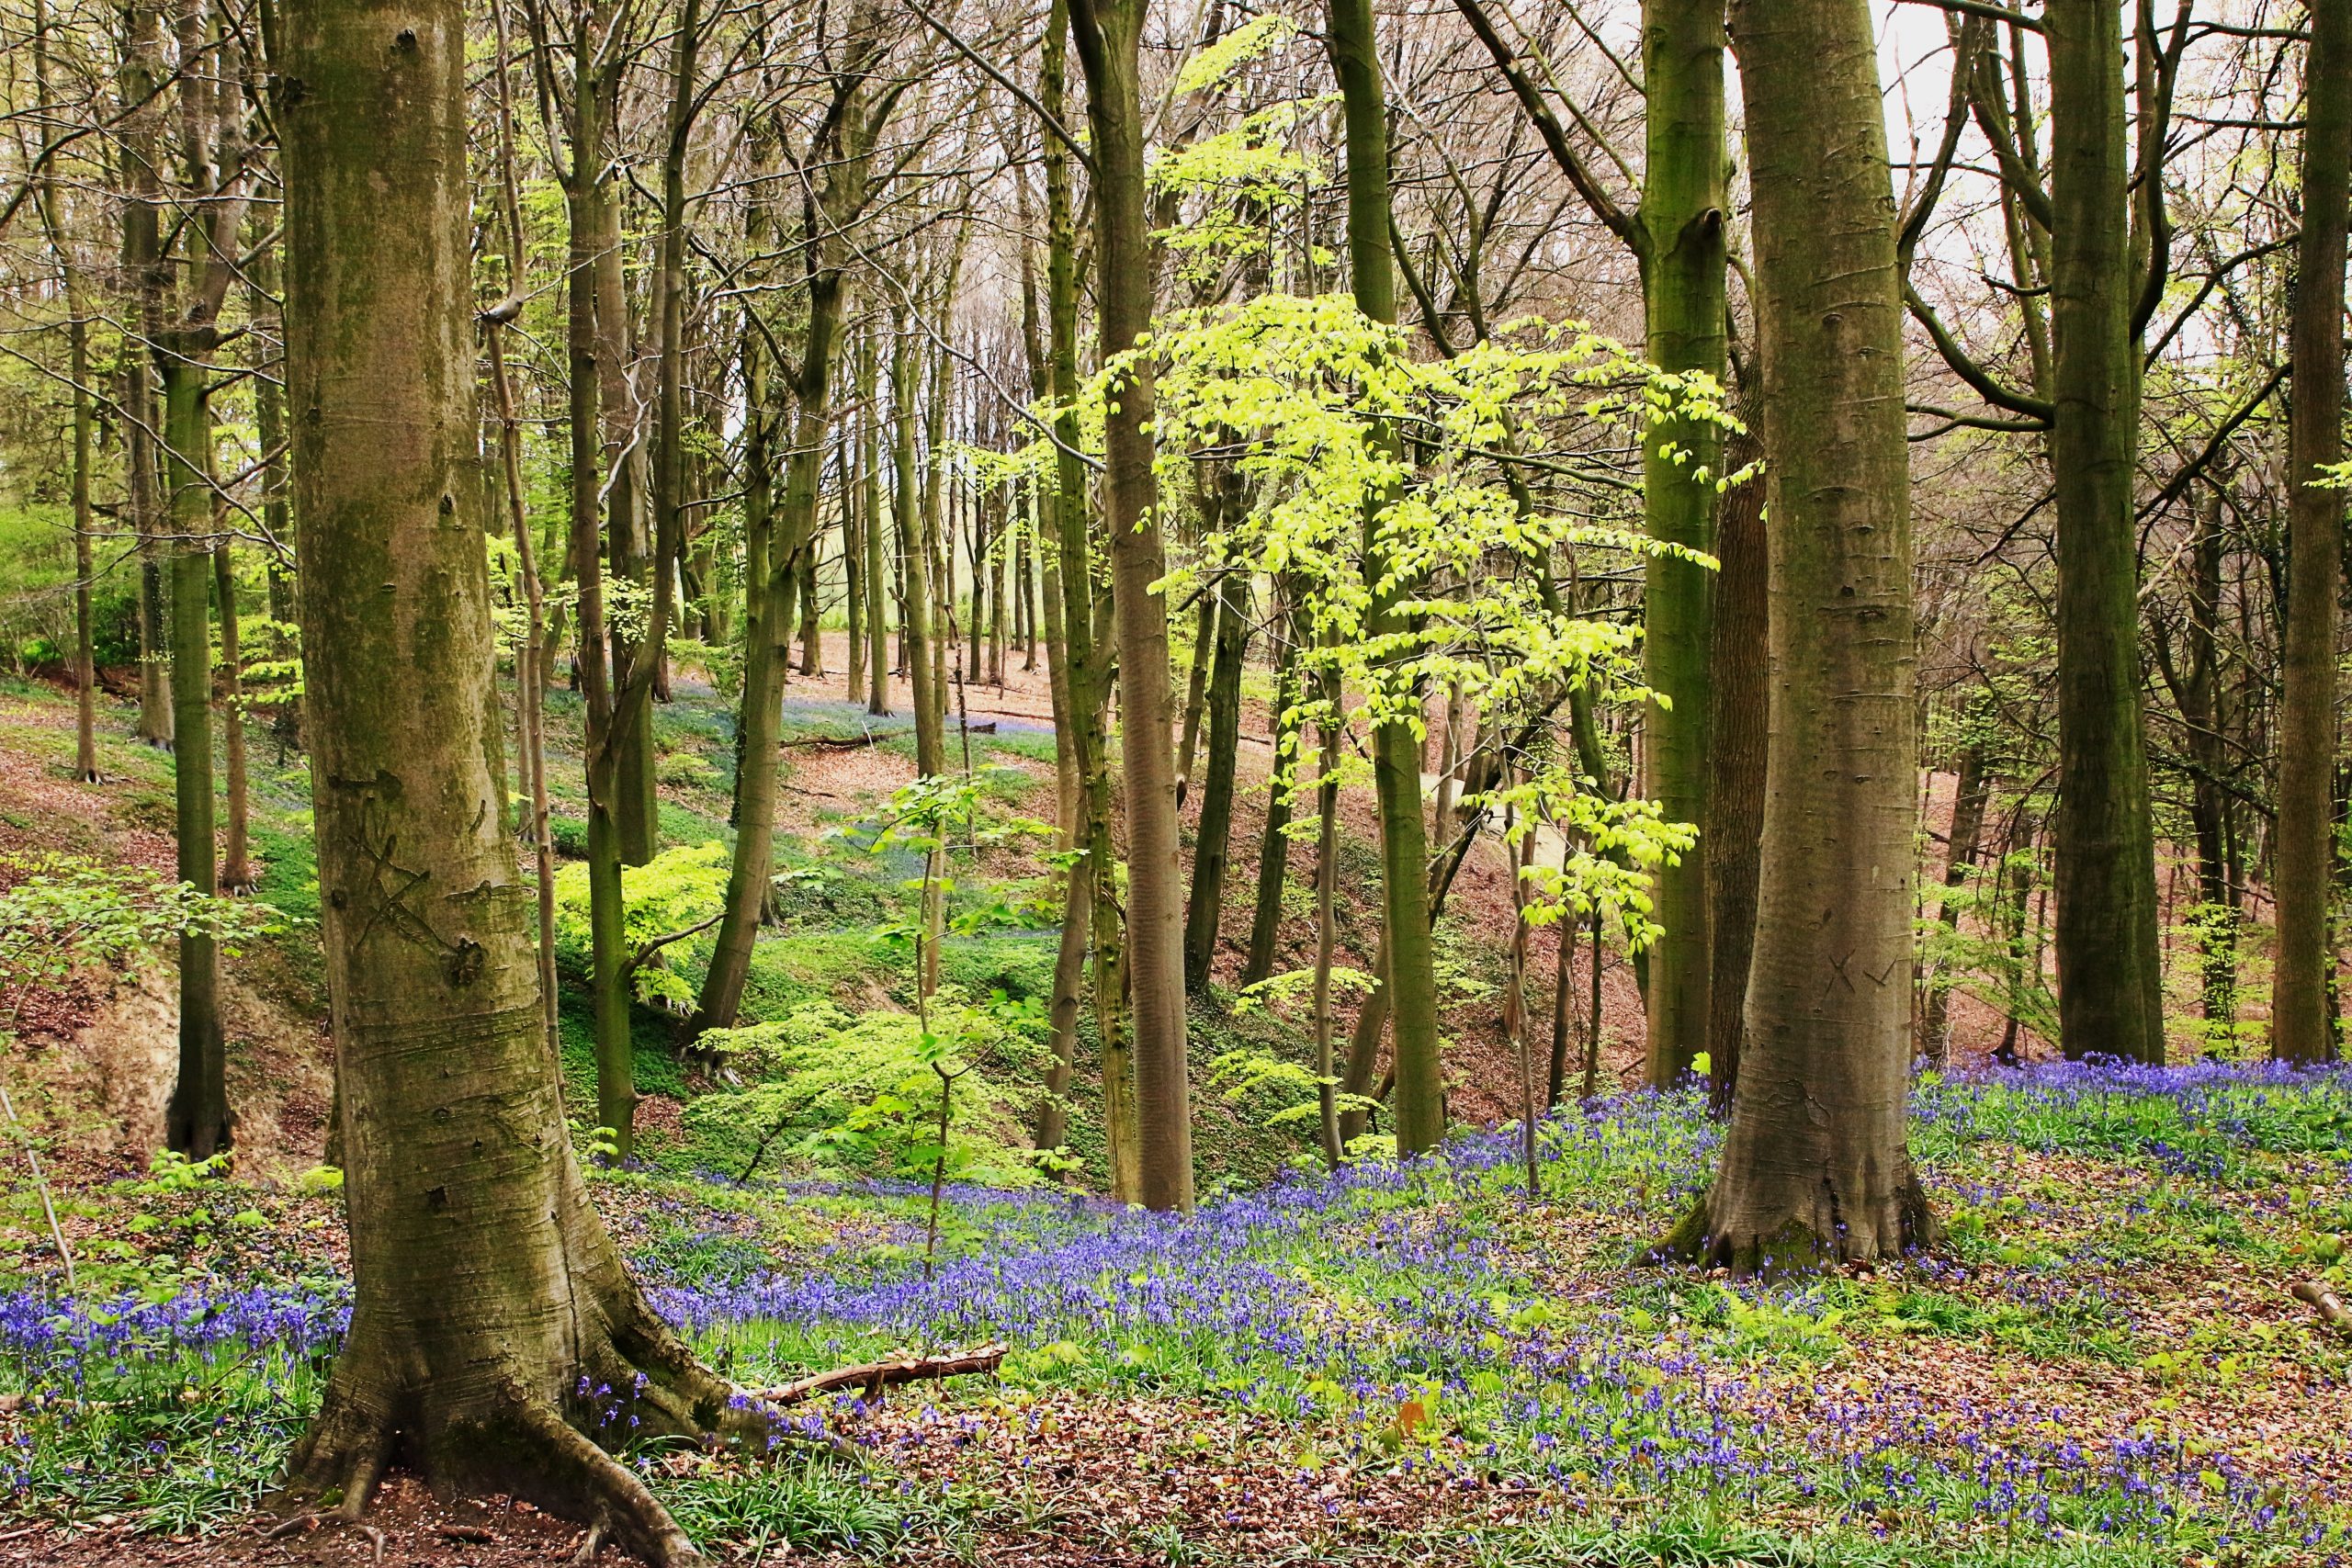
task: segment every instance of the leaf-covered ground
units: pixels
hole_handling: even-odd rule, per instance
[[[2341,1269],[2352,1076],[2199,1066],[2163,1071],[2054,1067],[1920,1085],[1913,1141],[1953,1235],[1944,1254],[1884,1274],[1762,1288],[1627,1263],[1691,1198],[1716,1137],[1692,1097],[1613,1099],[1544,1125],[1532,1201],[1512,1132],[1466,1135],[1416,1169],[1377,1164],[1217,1202],[1187,1222],[1049,1192],[950,1189],[929,1269],[923,1191],[607,1174],[594,1190],[663,1307],[738,1381],[752,1386],[890,1351],[1011,1342],[1001,1377],[904,1388],[872,1408],[848,1395],[801,1416],[853,1440],[865,1463],[650,1448],[633,1453],[696,1537],[719,1556],[914,1562],[1643,1562],[2322,1563],[2345,1551],[2352,1347],[2326,1333],[2286,1287]],[[28,1562],[337,1562],[372,1550],[351,1533],[265,1541],[249,1513],[314,1396],[345,1310],[333,1195],[275,1194],[172,1172],[121,1182],[104,1197],[124,1247],[90,1267],[80,1299],[30,1288],[0,1302],[0,1491]],[[578,1535],[527,1513],[453,1514],[395,1496],[390,1561],[540,1562]]]

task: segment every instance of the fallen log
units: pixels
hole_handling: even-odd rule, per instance
[[[1008,1352],[1008,1347],[1001,1343],[954,1355],[928,1357],[903,1356],[815,1374],[777,1387],[753,1392],[750,1397],[763,1403],[788,1406],[843,1388],[863,1387],[869,1401],[885,1387],[921,1381],[996,1371]]]
[[[2352,1335],[2352,1309],[2322,1280],[2298,1281],[2290,1287],[2290,1294],[2312,1307],[2330,1326],[2346,1335]]]

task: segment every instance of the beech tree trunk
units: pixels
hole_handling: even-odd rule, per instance
[[[1900,295],[1892,199],[1871,20],[1866,0],[1736,0],[1731,11],[1753,164],[1758,321],[1762,348],[1770,473],[1770,730],[1757,930],[1737,1094],[1713,1187],[1655,1253],[1722,1264],[1743,1275],[1821,1268],[1894,1255],[1930,1237],[1933,1224],[1905,1150],[1916,814],[1914,648]]]
[[[2131,325],[2132,281],[2120,9],[2109,0],[2052,0],[2045,13],[2051,83],[2052,424],[2050,441],[2057,533],[2057,675],[2060,804],[2054,824],[2057,967],[2062,1049],[2072,1058],[2100,1055],[2161,1064],[2165,1048],[2154,842],[2144,729],[2132,493],[2137,433],[2137,354]]]
[[[1639,216],[1647,357],[1668,371],[1698,370],[1723,381],[1726,359],[1724,9],[1722,0],[1647,0],[1643,10],[1646,157]],[[1645,682],[1671,705],[1651,705],[1643,715],[1645,787],[1668,818],[1713,831],[1709,805],[1714,574],[1684,559],[1653,557],[1645,564]],[[1672,1084],[1711,1043],[1709,845],[1702,844],[1656,872],[1655,913],[1663,932],[1651,948],[1646,998],[1648,1079],[1656,1087]],[[1722,433],[1706,421],[1671,421],[1648,430],[1644,446],[1644,513],[1651,536],[1703,551],[1713,547]]]
[[[1374,726],[1372,749],[1381,827],[1386,960],[1381,990],[1391,1016],[1396,1089],[1395,1122],[1399,1152],[1408,1155],[1427,1152],[1442,1142],[1446,1123],[1426,874],[1427,829],[1422,801],[1420,743],[1408,716],[1397,714]],[[1374,14],[1368,0],[1332,0],[1329,9],[1331,57],[1343,98],[1348,196],[1348,249],[1354,299],[1367,317],[1389,324],[1396,320],[1390,222],[1386,116]],[[1405,584],[1374,587],[1365,631],[1375,637],[1397,631],[1395,604],[1408,594]],[[1387,574],[1375,507],[1366,511],[1364,576],[1377,585]]]
[[[1140,1198],[1148,1208],[1190,1212],[1194,1203],[1182,929],[1182,890],[1177,827],[1177,784],[1170,720],[1170,668],[1166,604],[1153,587],[1165,574],[1151,431],[1152,378],[1148,358],[1118,385],[1105,429],[1105,495],[1114,608],[1128,858],[1126,960],[1134,1021],[1134,1053],[1140,1129]],[[1072,34],[1085,75],[1093,157],[1100,343],[1106,360],[1130,351],[1151,325],[1155,273],[1146,208],[1144,118],[1139,58],[1146,0],[1070,0]]]
[[[1706,821],[1700,851],[1706,869],[1710,953],[1707,1043],[1711,1110],[1719,1117],[1729,1116],[1745,1037],[1745,1008],[1756,931],[1758,883],[1768,755],[1769,561],[1763,517],[1766,484],[1759,476],[1723,498],[1717,508],[1714,547],[1719,565],[1711,626],[1710,777]],[[1725,443],[1724,469],[1736,472],[1762,455],[1760,399],[1744,396],[1739,412],[1748,430]]]
[[[607,1430],[694,1433],[718,1426],[734,1391],[700,1367],[641,1298],[589,1201],[570,1147],[556,1063],[542,1032],[530,907],[503,818],[470,326],[463,12],[453,1],[298,0],[284,11],[285,68],[280,101],[288,230],[288,378],[302,532],[300,567],[323,931],[344,1123],[355,1312],[317,1417],[287,1462],[288,1488],[356,1517],[390,1465],[409,1466],[441,1492],[502,1490],[607,1530],[657,1565],[695,1562],[695,1551],[634,1472],[605,1453],[582,1429],[619,1408]]]
[[[2274,1054],[2280,1060],[2313,1064],[2335,1055],[2332,901],[2336,857],[2333,796],[2337,739],[2337,601],[2342,589],[2343,492],[2322,487],[2322,468],[2341,460],[2345,367],[2343,329],[2348,186],[2352,186],[2352,9],[2335,0],[2312,0],[2306,84],[2302,219],[2291,342],[2293,400],[2290,429],[2290,596],[2284,653],[2284,699],[2278,739],[2280,764],[2276,851],[2278,944],[2271,1008]]]

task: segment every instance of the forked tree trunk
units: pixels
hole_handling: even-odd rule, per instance
[[[2352,9],[2336,0],[2312,0],[2307,79],[2302,220],[2292,339],[2293,404],[2290,434],[2290,602],[2285,638],[2278,843],[2278,951],[2272,1005],[2274,1055],[2281,1060],[2315,1064],[2336,1055],[2333,902],[2335,877],[2335,773],[2337,737],[2337,601],[2341,589],[2344,513],[2341,491],[2323,487],[2322,468],[2341,458],[2345,354],[2343,337],[2347,185],[2352,185]]]
[[[642,1300],[589,1201],[570,1147],[556,1065],[541,1030],[529,905],[503,820],[479,466],[469,280],[464,14],[449,0],[387,9],[366,0],[308,0],[287,8],[281,112],[288,227],[288,377],[303,529],[300,558],[324,933],[343,1117],[356,1310],[318,1416],[288,1461],[287,1485],[356,1517],[390,1465],[410,1466],[440,1491],[499,1490],[607,1529],[626,1547],[662,1565],[695,1562],[695,1550],[635,1473],[599,1450],[582,1428],[618,1404],[621,1430],[692,1433],[719,1425],[734,1391],[697,1364]]]
[[[1713,1187],[1655,1254],[1721,1263],[1740,1273],[1779,1272],[1893,1256],[1930,1237],[1933,1224],[1905,1149],[1916,807],[1912,609],[1901,316],[1891,192],[1870,12],[1864,0],[1737,0],[1732,9],[1753,165],[1758,325],[1763,355],[1770,499],[1771,729],[1747,1043],[1732,1118]]]

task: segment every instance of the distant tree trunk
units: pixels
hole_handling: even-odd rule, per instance
[[[94,574],[90,489],[91,448],[93,418],[88,391],[87,323],[75,305],[70,326],[69,357],[74,386],[74,416],[72,496],[74,522],[75,579],[76,777],[90,784],[99,781],[95,733],[96,675],[92,613],[92,584]]]
[[[1701,1258],[1747,1274],[1799,1270],[1894,1256],[1931,1237],[1934,1224],[1905,1149],[1917,785],[1910,553],[1900,296],[1892,198],[1871,16],[1863,0],[1736,0],[1732,11],[1753,170],[1758,321],[1763,359],[1770,498],[1771,732],[1746,1053],[1714,1183],[1655,1255]]]
[[[1247,960],[1241,980],[1245,987],[1272,975],[1286,887],[1293,790],[1276,789],[1269,795],[1258,858],[1255,902]],[[1283,635],[1273,698],[1274,768],[1296,768],[1301,725],[1298,716],[1300,643],[1305,632],[1303,618],[1280,613],[1269,620]]]
[[[220,876],[221,891],[243,894],[251,890],[254,880],[248,854],[248,798],[239,616],[231,547],[224,532],[214,545],[213,560],[222,687],[225,818]]]
[[[1153,586],[1165,575],[1151,431],[1152,379],[1147,360],[1119,385],[1105,431],[1105,493],[1117,641],[1117,671],[1128,833],[1127,969],[1132,994],[1141,1147],[1141,1198],[1148,1208],[1190,1212],[1193,1204],[1193,1174],[1181,931],[1182,891],[1177,826],[1176,774],[1169,720],[1170,669],[1166,605]],[[1105,359],[1127,353],[1151,326],[1155,274],[1146,208],[1144,118],[1139,59],[1146,0],[1071,0],[1072,32],[1087,81],[1094,168],[1095,241],[1101,347]]]
[[[1565,911],[1554,927],[1555,937],[1555,979],[1552,1021],[1552,1037],[1545,1103],[1547,1110],[1558,1108],[1565,1091],[1568,1053],[1572,1035],[1571,1014],[1574,997],[1574,952],[1580,920],[1573,911]],[[1566,874],[1573,851],[1564,836],[1562,846],[1562,870]]]
[[[1951,894],[1965,885],[1975,867],[1992,781],[1984,739],[1972,734],[1961,750],[1943,884],[1947,891],[1939,919],[1948,933],[1957,931],[1961,906]],[[1929,987],[1919,1047],[1928,1065],[1940,1070],[1948,1064],[1950,1038],[1950,983],[1939,978]]]
[[[1399,1151],[1408,1155],[1429,1152],[1442,1139],[1446,1122],[1426,878],[1427,834],[1420,779],[1420,747],[1408,721],[1396,717],[1374,727],[1372,747],[1382,832],[1386,966],[1382,988],[1392,1018],[1396,1083],[1395,1117]],[[1374,14],[1369,0],[1332,0],[1329,9],[1331,59],[1343,100],[1348,197],[1348,248],[1354,300],[1367,317],[1389,324],[1396,320],[1391,245],[1386,116]],[[1400,630],[1395,605],[1404,590],[1394,588],[1374,593],[1365,630],[1374,637]],[[1374,582],[1386,575],[1377,505],[1366,513],[1364,576]]]
[[[2185,748],[2192,767],[2189,810],[2197,844],[2200,915],[2196,923],[2201,953],[2201,1001],[2209,1048],[2226,1039],[2236,1021],[2238,907],[2232,877],[2228,795],[2223,787],[2229,749],[2223,731],[2217,615],[2222,589],[2223,496],[2217,492],[2198,513],[2188,553],[2187,651],[2175,694],[2185,732]]]
[[[865,558],[865,529],[858,509],[864,495],[864,477],[857,465],[862,451],[854,431],[842,433],[838,468],[840,476],[839,525],[842,551],[847,648],[845,678],[846,700],[856,703],[865,696],[865,592],[868,571]]]
[[[1643,17],[1646,153],[1639,217],[1647,358],[1668,371],[1701,371],[1723,381],[1726,356],[1725,252],[1724,10],[1721,0],[1645,0]],[[1685,559],[1652,557],[1645,565],[1645,680],[1671,705],[1645,709],[1642,752],[1647,794],[1660,802],[1666,818],[1713,831],[1710,811],[1713,574]],[[1697,1054],[1713,1046],[1708,845],[1655,872],[1655,917],[1664,930],[1650,949],[1646,998],[1648,1080],[1663,1088],[1690,1071]],[[1713,549],[1722,432],[1708,421],[1675,421],[1655,427],[1645,436],[1644,513],[1650,536],[1700,550]],[[1679,463],[1665,454],[1669,447],[1688,454]]]
[[[2352,7],[2311,0],[2302,181],[2303,203],[2291,336],[2293,400],[2290,428],[2290,600],[2284,638],[2284,699],[2280,722],[2277,873],[2278,948],[2271,1006],[2274,1055],[2284,1062],[2316,1063],[2335,1056],[2336,1021],[2331,982],[2335,965],[2332,908],[2335,863],[2333,791],[2337,743],[2337,601],[2341,591],[2345,505],[2339,491],[2322,488],[2322,468],[2341,461],[2345,371],[2343,333],[2347,189],[2352,184]]]
[[[139,538],[140,706],[136,732],[140,740],[167,749],[174,744],[174,703],[164,567],[170,527],[158,490],[157,436],[162,425],[150,355],[132,351],[123,356],[126,497]],[[130,190],[124,207],[123,267],[135,296],[139,328],[153,346],[164,333],[164,290],[169,281],[161,236],[159,172],[163,166],[158,128],[163,111],[156,98],[164,73],[159,28],[161,5],[134,0],[126,8],[126,61],[120,95],[125,115],[123,164]]]
[[[304,528],[300,567],[325,948],[343,1111],[356,1309],[318,1415],[287,1462],[288,1489],[356,1518],[390,1464],[407,1464],[440,1491],[498,1490],[605,1528],[626,1548],[665,1568],[698,1559],[633,1470],[607,1456],[573,1424],[594,1418],[582,1387],[613,1388],[634,1432],[692,1434],[717,1424],[734,1390],[699,1367],[632,1284],[573,1164],[556,1064],[541,1032],[528,908],[501,806],[489,606],[481,525],[469,275],[465,17],[445,0],[390,16],[348,0],[304,0],[284,12],[287,79],[305,85],[281,106],[288,224],[289,369]]]
[[[914,709],[918,773],[929,777],[944,772],[943,710],[937,687],[933,647],[934,598],[931,581],[931,553],[919,512],[916,472],[916,434],[919,421],[913,338],[905,318],[896,321],[891,372],[895,468],[894,504],[906,584],[902,623]]]
[[[821,529],[814,527],[798,557],[799,636],[801,645],[800,673],[814,678],[824,676],[821,638],[821,608],[819,565],[822,543]],[[820,446],[817,464],[821,486],[822,450]]]
[[[89,392],[88,326],[79,270],[59,206],[54,160],[43,166],[39,184],[39,207],[52,255],[57,264],[67,315],[68,361],[73,418],[70,486],[75,563],[74,588],[75,649],[74,665],[76,693],[76,777],[85,782],[98,782],[95,731],[95,683],[91,592],[93,565],[90,479],[93,413]],[[31,47],[37,109],[45,117],[54,112],[49,45],[51,24],[47,0],[36,0],[32,9]]]
[[[1206,986],[1212,971],[1220,931],[1227,870],[1229,863],[1233,798],[1239,741],[1242,669],[1247,649],[1250,582],[1246,570],[1228,570],[1218,588],[1220,605],[1214,649],[1208,707],[1209,744],[1195,842],[1193,874],[1183,932],[1185,980],[1188,991],[1197,993]]]
[[[1197,617],[1182,717],[1177,761],[1177,797],[1180,807],[1191,798],[1202,725],[1206,708],[1208,682],[1213,665],[1219,601],[1216,594],[1204,591],[1199,595]]]
[[[1707,1045],[1711,1110],[1719,1119],[1729,1116],[1745,1036],[1745,1009],[1756,930],[1759,854],[1768,759],[1769,559],[1763,518],[1766,483],[1757,477],[1721,499],[1716,510],[1714,549],[1719,564],[1711,627],[1708,818],[1700,849],[1706,869],[1710,942]],[[1739,411],[1747,429],[1726,441],[1722,460],[1727,472],[1736,472],[1762,456],[1762,405],[1750,388]]]
[[[860,513],[865,535],[864,554],[868,569],[865,661],[867,710],[870,715],[886,717],[890,714],[889,691],[888,614],[891,553],[887,547],[880,495],[880,466],[878,447],[877,363],[874,330],[869,325],[859,333],[857,362],[858,400],[863,411],[858,431],[861,496]]]
[[[2057,535],[2057,664],[2060,806],[2055,825],[2060,1042],[2069,1057],[2100,1055],[2160,1065],[2165,1055],[2159,921],[2142,688],[2133,505],[2137,400],[2120,9],[2105,0],[2057,0],[2046,9],[2052,122],[2052,308],[2055,419],[2050,438]]]

